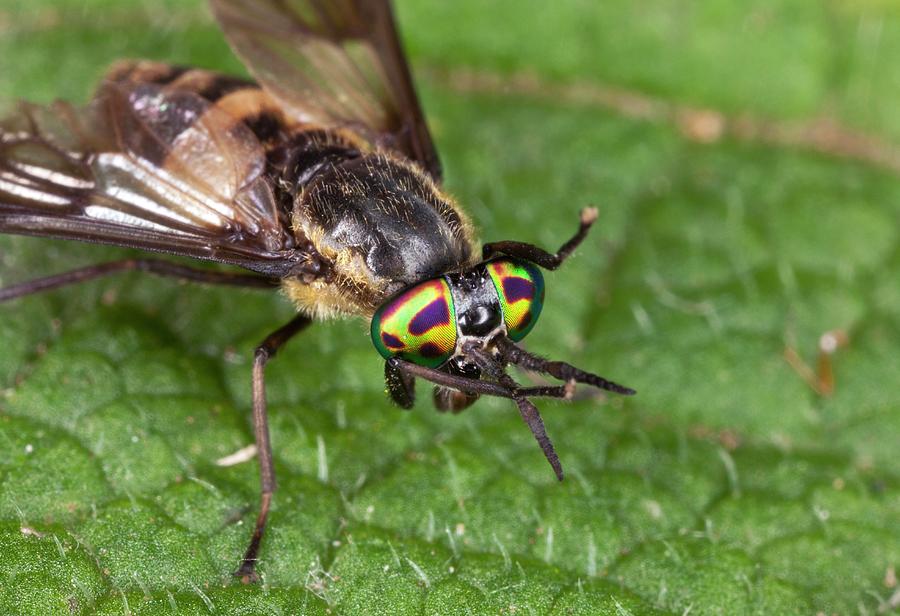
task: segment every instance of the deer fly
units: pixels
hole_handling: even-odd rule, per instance
[[[536,324],[544,302],[543,269],[556,270],[581,242],[598,215],[595,208],[582,209],[577,232],[554,253],[517,240],[478,244],[470,218],[441,188],[441,166],[414,88],[388,0],[211,0],[212,11],[232,48],[252,75],[252,80],[150,61],[123,61],[113,65],[88,104],[80,108],[61,102],[46,106],[23,104],[0,124],[0,232],[109,244],[236,266],[244,271],[213,271],[149,257],[108,262],[0,289],[0,302],[123,271],[140,271],[203,283],[280,289],[295,304],[298,315],[264,339],[255,351],[252,369],[252,415],[260,467],[261,497],[254,531],[236,575],[252,581],[276,481],[269,438],[264,377],[266,364],[282,346],[315,320],[349,315],[369,319],[373,344],[385,361],[384,375],[388,396],[403,409],[413,406],[416,377],[434,383],[433,403],[439,410],[459,412],[484,394],[512,399],[560,481],[563,470],[532,397],[570,398],[575,382],[630,396],[634,391],[564,362],[546,360],[517,345]],[[524,387],[505,372],[510,364],[558,378],[565,385]]]

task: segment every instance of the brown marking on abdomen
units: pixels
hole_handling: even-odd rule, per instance
[[[141,60],[119,60],[111,65],[104,76],[104,81],[119,83],[128,83],[132,84],[149,83],[164,85],[169,83],[191,69],[187,67],[172,65],[155,61]]]
[[[232,92],[216,102],[216,106],[247,125],[267,148],[275,142],[282,142],[288,134],[295,130],[296,123],[291,122],[283,112],[279,104],[264,90],[257,86],[253,86]]]
[[[145,60],[123,60],[112,64],[104,79],[115,83],[136,85],[143,84],[152,84],[164,86],[166,91],[178,91],[194,93],[212,103],[235,91],[251,88],[259,89],[253,81],[206,70]]]

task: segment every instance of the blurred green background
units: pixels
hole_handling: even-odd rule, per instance
[[[9,614],[367,614],[896,613],[900,599],[900,485],[896,463],[900,429],[900,150],[900,7],[890,0],[753,2],[465,0],[443,3],[399,1],[401,27],[447,172],[447,186],[472,215],[485,239],[521,239],[554,248],[574,229],[578,208],[593,202],[602,210],[595,234],[565,267],[549,276],[546,310],[526,345],[635,387],[638,397],[539,404],[568,476],[559,485],[512,405],[486,399],[458,417],[434,413],[424,384],[412,413],[393,408],[382,393],[381,363],[360,320],[317,325],[283,352],[268,371],[273,438],[280,484],[260,567],[264,584],[247,588],[230,580],[254,519],[258,486],[256,462],[220,469],[214,460],[251,443],[249,377],[252,347],[291,315],[291,307],[275,294],[203,288],[129,274],[0,306],[0,613]],[[0,0],[0,108],[19,98],[85,100],[107,65],[118,57],[145,57],[241,72],[199,1]],[[128,254],[119,250],[4,236],[0,241],[0,284]],[[849,342],[834,355],[835,393],[821,396],[804,379],[802,364],[815,367],[819,337],[832,330],[845,331]]]

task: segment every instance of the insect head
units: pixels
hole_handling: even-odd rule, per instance
[[[527,262],[501,258],[484,263],[465,273],[448,275],[420,283],[392,297],[377,310],[371,322],[371,335],[375,347],[385,359],[398,357],[421,366],[437,368],[461,353],[461,341],[501,333],[518,342],[531,331],[541,313],[544,297],[544,283],[542,274],[534,265]]]

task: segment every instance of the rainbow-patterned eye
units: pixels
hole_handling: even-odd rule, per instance
[[[544,298],[544,283],[542,274],[536,266],[530,263],[503,259],[488,262],[487,269],[497,291],[508,337],[514,341],[519,341],[529,333],[537,321],[543,306]]]
[[[450,358],[455,350],[457,337],[456,321],[453,301],[449,285],[443,278],[421,283],[405,291],[388,301],[377,310],[371,322],[371,334],[375,347],[386,360],[395,356],[425,367],[438,367]]]

